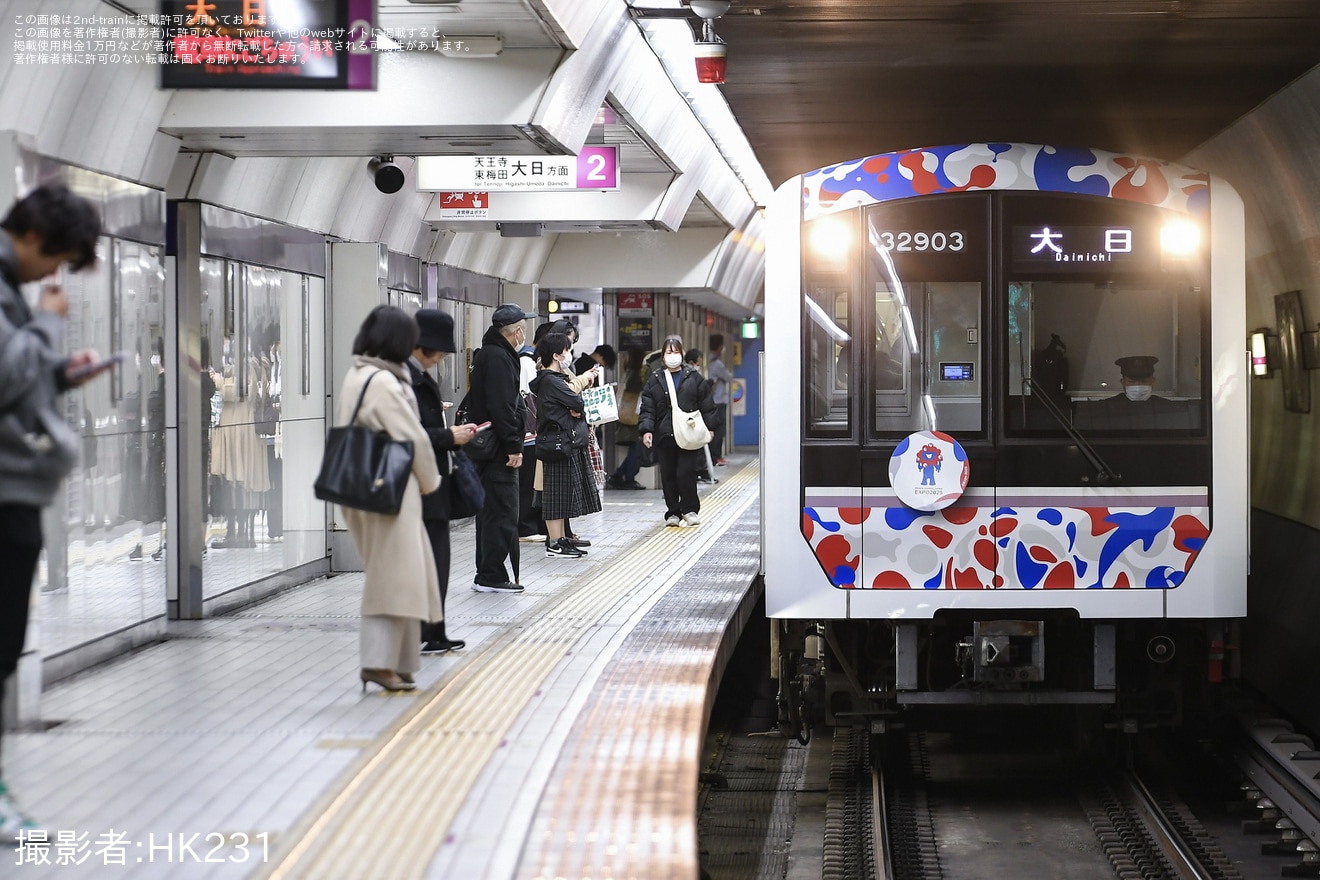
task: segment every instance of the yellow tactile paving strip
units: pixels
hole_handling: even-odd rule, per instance
[[[631,588],[637,587],[639,574],[673,564],[681,549],[688,564],[697,558],[701,531],[660,527],[642,543],[579,580],[538,609],[535,619],[506,629],[439,690],[399,699],[416,699],[419,704],[383,734],[301,824],[283,839],[268,868],[257,876],[279,879],[343,877],[399,879],[422,877],[471,788],[528,703],[584,631],[607,614]],[[703,497],[703,520],[709,524],[759,476],[754,464],[741,469]],[[447,795],[441,800],[433,796],[442,787]]]

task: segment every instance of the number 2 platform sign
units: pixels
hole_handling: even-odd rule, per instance
[[[583,147],[577,156],[418,156],[416,165],[418,191],[464,192],[527,191],[618,190],[620,186],[617,145],[589,145]]]

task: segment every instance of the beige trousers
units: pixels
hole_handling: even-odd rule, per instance
[[[364,615],[361,620],[360,637],[361,667],[365,669],[383,669],[403,673],[415,673],[420,667],[420,619],[387,615]]]

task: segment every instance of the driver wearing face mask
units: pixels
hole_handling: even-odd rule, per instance
[[[1154,366],[1159,360],[1153,356],[1130,356],[1120,358],[1115,361],[1121,372],[1121,384],[1127,399],[1134,402],[1142,402],[1151,399],[1154,382]]]
[[[1124,431],[1164,430],[1195,430],[1200,424],[1199,400],[1171,400],[1152,394],[1156,381],[1155,366],[1160,360],[1153,355],[1119,357],[1114,363],[1120,368],[1122,392],[1106,399],[1079,404],[1074,423],[1081,430]]]

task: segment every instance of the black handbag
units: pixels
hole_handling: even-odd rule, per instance
[[[536,448],[536,453],[538,460],[548,463],[567,461],[573,445],[571,433],[565,431],[557,426],[553,430],[542,429],[537,435]]]
[[[450,519],[455,520],[475,516],[484,505],[485,493],[474,466],[463,451],[456,450],[451,453],[451,469],[448,482],[450,509]]]
[[[500,448],[493,428],[489,428],[479,432],[464,446],[464,451],[467,457],[473,460],[484,462],[492,460],[497,456]]]
[[[654,448],[645,446],[640,439],[637,442],[637,461],[639,467],[651,467],[657,464]]]
[[[414,451],[412,441],[397,441],[385,434],[354,424],[370,383],[382,370],[369,377],[364,385],[348,425],[332,428],[329,432],[320,472],[314,484],[314,497],[354,509],[391,515],[398,515],[411,473]]]

